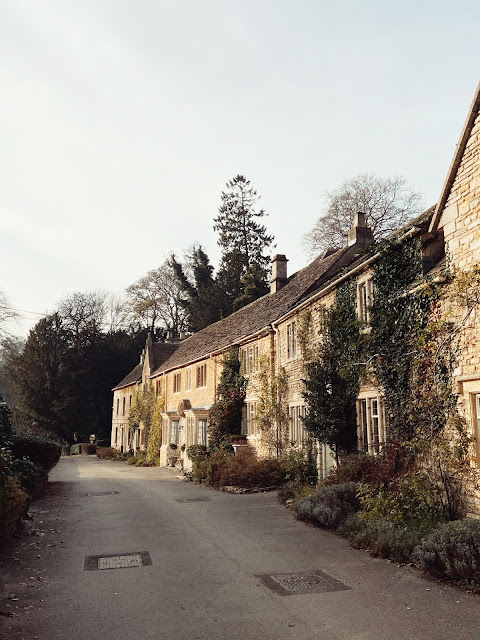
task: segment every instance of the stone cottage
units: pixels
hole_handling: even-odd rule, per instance
[[[347,246],[320,256],[305,268],[288,277],[286,256],[277,254],[272,260],[271,293],[177,344],[153,344],[148,340],[141,363],[114,389],[112,446],[124,450],[144,447],[141,430],[129,435],[126,426],[131,398],[136,385],[149,383],[163,400],[161,462],[166,465],[171,443],[175,444],[186,468],[190,464],[182,450],[193,444],[208,444],[207,426],[208,410],[215,400],[225,351],[233,345],[239,348],[244,373],[248,379],[243,431],[251,445],[265,455],[265,446],[256,423],[259,388],[256,380],[263,367],[267,366],[272,376],[282,373],[286,376],[285,400],[289,413],[287,442],[301,445],[306,437],[301,419],[305,412],[302,380],[305,376],[305,353],[301,341],[302,325],[308,312],[313,346],[321,337],[321,311],[332,304],[339,286],[347,280],[356,282],[358,317],[368,331],[369,311],[374,295],[372,276],[374,266],[380,255],[370,248],[373,234],[366,226],[363,214],[359,213],[350,232]],[[474,271],[480,260],[480,85],[477,90],[438,203],[396,234],[399,241],[416,236],[420,242],[423,273],[431,279],[440,279],[447,260],[450,270]],[[462,331],[461,348],[455,373],[459,407],[473,436],[477,439],[480,416],[480,346],[475,340],[480,327],[477,310],[473,307]],[[385,417],[383,390],[375,383],[362,381],[357,402],[357,432],[359,449],[375,454],[388,436]],[[319,470],[325,476],[333,463],[328,447],[320,447]],[[477,443],[476,458],[480,459]]]

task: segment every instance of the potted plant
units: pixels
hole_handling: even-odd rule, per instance
[[[242,447],[248,446],[248,443],[246,435],[242,434],[238,434],[231,436],[231,445],[234,449],[234,453],[237,453],[237,450]]]
[[[177,448],[177,444],[175,443],[170,443],[169,447],[171,451],[167,455],[167,462],[168,466],[175,467],[176,464],[179,456],[176,453]]]

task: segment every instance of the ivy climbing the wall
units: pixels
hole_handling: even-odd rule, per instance
[[[305,391],[302,393],[306,404],[305,427],[314,438],[330,447],[338,464],[340,457],[357,449],[356,402],[359,389],[359,369],[357,364],[362,350],[363,338],[356,312],[356,281],[348,280],[338,288],[335,301],[331,308],[322,311],[323,315],[322,339],[314,359],[306,363]]]
[[[431,428],[437,431],[445,426],[446,416],[455,403],[453,394],[449,393],[451,371],[444,358],[435,357],[438,337],[439,289],[432,284],[426,283],[418,289],[413,288],[422,275],[420,242],[418,238],[409,238],[402,241],[396,240],[384,243],[382,256],[375,264],[373,278],[375,295],[370,313],[371,329],[368,340],[368,347],[372,360],[374,373],[385,394],[386,419],[390,439],[403,441],[412,439],[418,432],[419,426],[427,417]],[[436,407],[427,406],[435,398]]]
[[[288,405],[286,399],[288,388],[288,378],[285,370],[282,366],[278,373],[274,372],[272,364],[273,356],[263,356],[260,360],[259,370],[255,376],[254,384],[257,391],[258,400],[255,419],[256,425],[260,432],[262,444],[268,452],[269,456],[275,455],[277,457],[285,451],[288,445],[288,428],[289,422]]]
[[[224,356],[223,368],[217,392],[217,399],[210,409],[208,419],[209,423],[208,428],[210,450],[231,450],[231,436],[241,434],[242,413],[244,404],[246,388],[246,381],[240,370],[239,349],[234,347],[229,350]]]

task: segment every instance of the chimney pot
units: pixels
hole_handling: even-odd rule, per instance
[[[271,261],[272,265],[271,288],[269,293],[274,293],[281,289],[287,281],[287,263],[288,261],[285,255],[281,254],[277,254],[273,256]]]
[[[355,245],[360,249],[366,248],[372,244],[373,240],[373,232],[366,224],[365,213],[361,212],[357,212],[354,217],[354,223],[348,234],[348,247]]]

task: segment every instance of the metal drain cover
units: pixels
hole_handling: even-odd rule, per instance
[[[186,498],[184,499],[177,499],[176,501],[180,503],[188,503],[203,502],[207,502],[212,500],[209,498]]]
[[[100,492],[94,492],[80,493],[79,496],[84,497],[104,496],[111,495],[117,495],[120,493],[117,491],[104,491]]]
[[[123,554],[106,554],[102,555],[86,556],[84,560],[84,570],[87,571],[114,569],[128,568],[144,566],[152,564],[151,558],[149,552],[145,551],[140,552],[134,552]]]
[[[264,584],[279,595],[293,595],[319,593],[333,591],[349,590],[350,588],[322,571],[318,570],[289,573],[280,574],[260,575],[256,577],[261,579]]]

